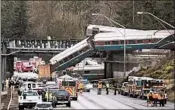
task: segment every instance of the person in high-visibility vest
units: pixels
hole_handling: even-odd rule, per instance
[[[98,84],[98,93],[96,94],[101,95],[101,91],[102,87],[103,86],[101,81],[99,81]]]
[[[163,94],[161,93],[158,94],[158,98],[160,106],[160,107],[163,106],[164,106],[164,102],[163,99],[164,101]]]
[[[83,84],[81,81],[79,84],[78,90],[79,88],[80,94],[82,94],[84,85]]]
[[[45,95],[45,100],[48,101],[51,99],[52,99],[52,93],[50,93],[47,91]]]
[[[10,88],[9,87],[9,78],[7,78],[6,81],[6,89]]]
[[[168,103],[167,102],[167,98],[168,99],[166,91],[165,92],[164,96],[165,100],[164,98],[164,104]]]
[[[156,91],[154,91],[153,95],[152,93],[153,101],[153,105],[156,106],[157,106],[158,95]]]

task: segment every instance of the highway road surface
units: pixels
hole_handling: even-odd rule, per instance
[[[166,102],[168,103],[163,107],[158,107],[160,106],[154,107],[147,107],[147,105],[146,100],[142,100],[137,98],[131,98],[127,96],[123,96],[118,94],[117,95],[113,95],[113,91],[111,91],[110,90],[109,95],[106,95],[104,90],[102,91],[102,95],[97,95],[97,93],[96,89],[92,90],[90,91],[92,92],[85,92],[81,95],[79,95],[78,100],[79,101],[72,101],[71,103],[71,107],[67,107],[64,105],[60,105],[53,109],[174,109],[174,103],[170,102]],[[16,109],[17,110],[17,100],[18,99],[14,98],[11,104],[12,105],[11,108],[12,110]],[[28,110],[30,109],[25,109]]]

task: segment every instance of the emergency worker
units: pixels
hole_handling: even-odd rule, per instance
[[[49,93],[47,92],[49,91],[46,91],[44,101],[47,101]]]
[[[153,95],[152,93],[153,99],[153,105],[156,106],[157,106],[158,95],[156,91],[154,91]]]
[[[167,98],[168,99],[166,91],[165,92],[164,96],[165,100],[164,98],[164,104],[168,103],[167,102]]]
[[[115,82],[114,85],[114,95],[116,95],[117,87],[117,82]]]
[[[47,91],[45,95],[45,101],[50,101],[48,100],[52,99],[52,93],[51,93]]]
[[[109,90],[109,84],[110,83],[106,82],[106,95],[110,94],[109,93],[108,88]]]
[[[96,94],[101,95],[101,91],[103,84],[102,86],[102,81],[99,81],[98,84],[98,93]]]
[[[2,91],[4,91],[5,83],[4,79],[3,81],[2,79]]]
[[[6,89],[10,88],[9,87],[9,78],[6,78]]]
[[[160,107],[163,106],[164,106],[164,100],[163,102],[164,97],[163,99],[163,95],[164,94],[160,93],[159,92],[158,97]]]
[[[83,90],[83,86],[84,86],[82,82],[80,82],[79,85],[78,90],[79,88],[80,95],[82,95]]]
[[[153,99],[152,95],[152,91],[150,91],[147,95],[147,105],[148,107],[150,103],[151,106],[153,106],[153,102],[152,104]]]

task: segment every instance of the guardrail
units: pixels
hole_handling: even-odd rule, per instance
[[[124,78],[119,77],[121,78],[112,78],[102,79],[94,80],[90,80],[90,82],[98,82],[99,80],[103,81],[116,80],[120,81],[118,80],[122,81],[127,78],[125,77],[126,78],[122,77]]]

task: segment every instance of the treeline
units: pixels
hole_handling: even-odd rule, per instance
[[[35,39],[46,39],[47,36],[51,36],[55,39],[82,39],[84,36],[86,26],[89,24],[111,25],[105,18],[98,16],[92,16],[92,13],[98,13],[103,14],[128,28],[145,29],[163,29],[163,26],[151,16],[147,15],[137,15],[137,11],[144,11],[149,12],[166,21],[173,25],[175,20],[174,13],[174,5],[173,0],[158,1],[154,0],[134,1],[135,0],[125,1],[101,1],[97,0],[91,1],[7,1],[3,0],[1,5],[2,11],[1,13],[2,31],[1,33],[3,38],[17,38],[24,39],[22,38],[30,39],[28,38]]]

